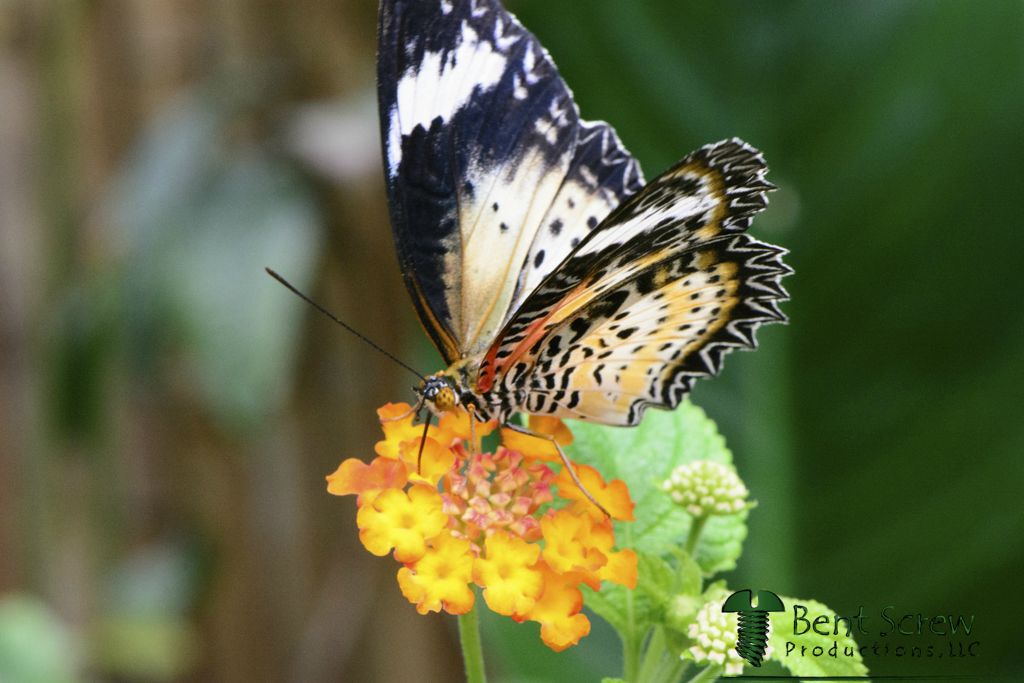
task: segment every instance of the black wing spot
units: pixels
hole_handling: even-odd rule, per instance
[[[616,336],[621,339],[627,339],[633,334],[638,331],[638,327],[630,327],[622,330],[618,332]]]
[[[497,212],[499,209],[499,204],[496,202],[495,201],[492,205],[492,207],[493,211]]]
[[[598,219],[594,216],[590,216],[587,220],[587,226],[591,229],[595,228],[598,224]]]
[[[588,331],[590,326],[586,319],[582,318],[575,318],[570,324],[570,329],[574,334],[573,338],[569,341],[572,343],[577,341]]]
[[[545,251],[543,250],[538,251],[534,259],[534,267],[539,267],[542,263],[544,259],[545,255]]]
[[[636,284],[637,290],[641,295],[645,295],[654,290],[655,286],[654,273],[649,271],[640,275],[636,280]]]
[[[550,224],[550,228],[552,235],[557,236],[559,235],[563,227],[563,222],[559,219],[554,219]]]
[[[499,227],[502,232],[506,232],[510,229],[509,228],[508,224],[504,222],[501,222]]]
[[[580,242],[579,238],[573,238],[570,243],[571,247],[574,248],[578,246]]]
[[[700,297],[700,292],[694,292],[690,297],[691,300],[698,300]]]

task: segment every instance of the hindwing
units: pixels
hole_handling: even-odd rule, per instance
[[[694,378],[717,373],[726,350],[755,346],[754,331],[761,323],[785,319],[777,305],[787,297],[779,279],[791,270],[780,261],[785,250],[756,240],[744,233],[753,215],[766,206],[766,167],[759,152],[740,140],[732,139],[699,149],[645,187],[607,217],[523,302],[485,357],[478,380],[479,390],[515,396],[526,411],[590,420],[608,424],[637,424],[646,406],[675,407],[690,388]]]

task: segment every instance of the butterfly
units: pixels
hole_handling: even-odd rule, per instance
[[[764,323],[786,320],[778,305],[788,297],[779,280],[792,270],[781,261],[786,250],[754,239],[745,232],[753,216],[767,206],[767,167],[760,152],[737,138],[703,146],[648,183],[610,124],[583,120],[570,92],[545,48],[496,0],[383,0],[379,20],[378,90],[387,193],[394,239],[403,276],[419,318],[448,367],[419,384],[420,403],[438,414],[464,406],[479,419],[506,423],[517,412],[625,426],[638,424],[648,407],[671,409],[679,404],[697,378],[715,375],[730,349],[755,346],[755,330]]]

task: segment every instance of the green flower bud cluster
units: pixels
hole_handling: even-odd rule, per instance
[[[737,513],[749,507],[747,500],[749,491],[731,466],[716,462],[701,460],[677,466],[662,484],[662,488],[675,503],[685,508],[687,512],[695,517],[703,517],[711,515],[725,515]]]
[[[694,644],[681,654],[684,659],[689,659],[698,665],[716,665],[723,668],[726,675],[737,675],[742,674],[745,663],[736,650],[737,640],[737,613],[723,613],[721,607],[725,597],[723,592],[721,599],[711,600],[705,603],[688,629],[687,634]]]

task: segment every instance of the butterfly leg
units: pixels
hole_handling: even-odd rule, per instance
[[[469,449],[470,455],[476,455],[480,450],[475,428],[476,416],[474,406],[470,404],[466,406],[469,417],[470,437]]]
[[[575,484],[588,500],[600,510],[606,517],[611,518],[610,514],[593,496],[582,483],[571,461],[570,461],[553,435],[545,434],[532,431],[524,427],[510,423],[504,425],[504,427],[521,434],[547,440],[553,444],[563,464]]]

